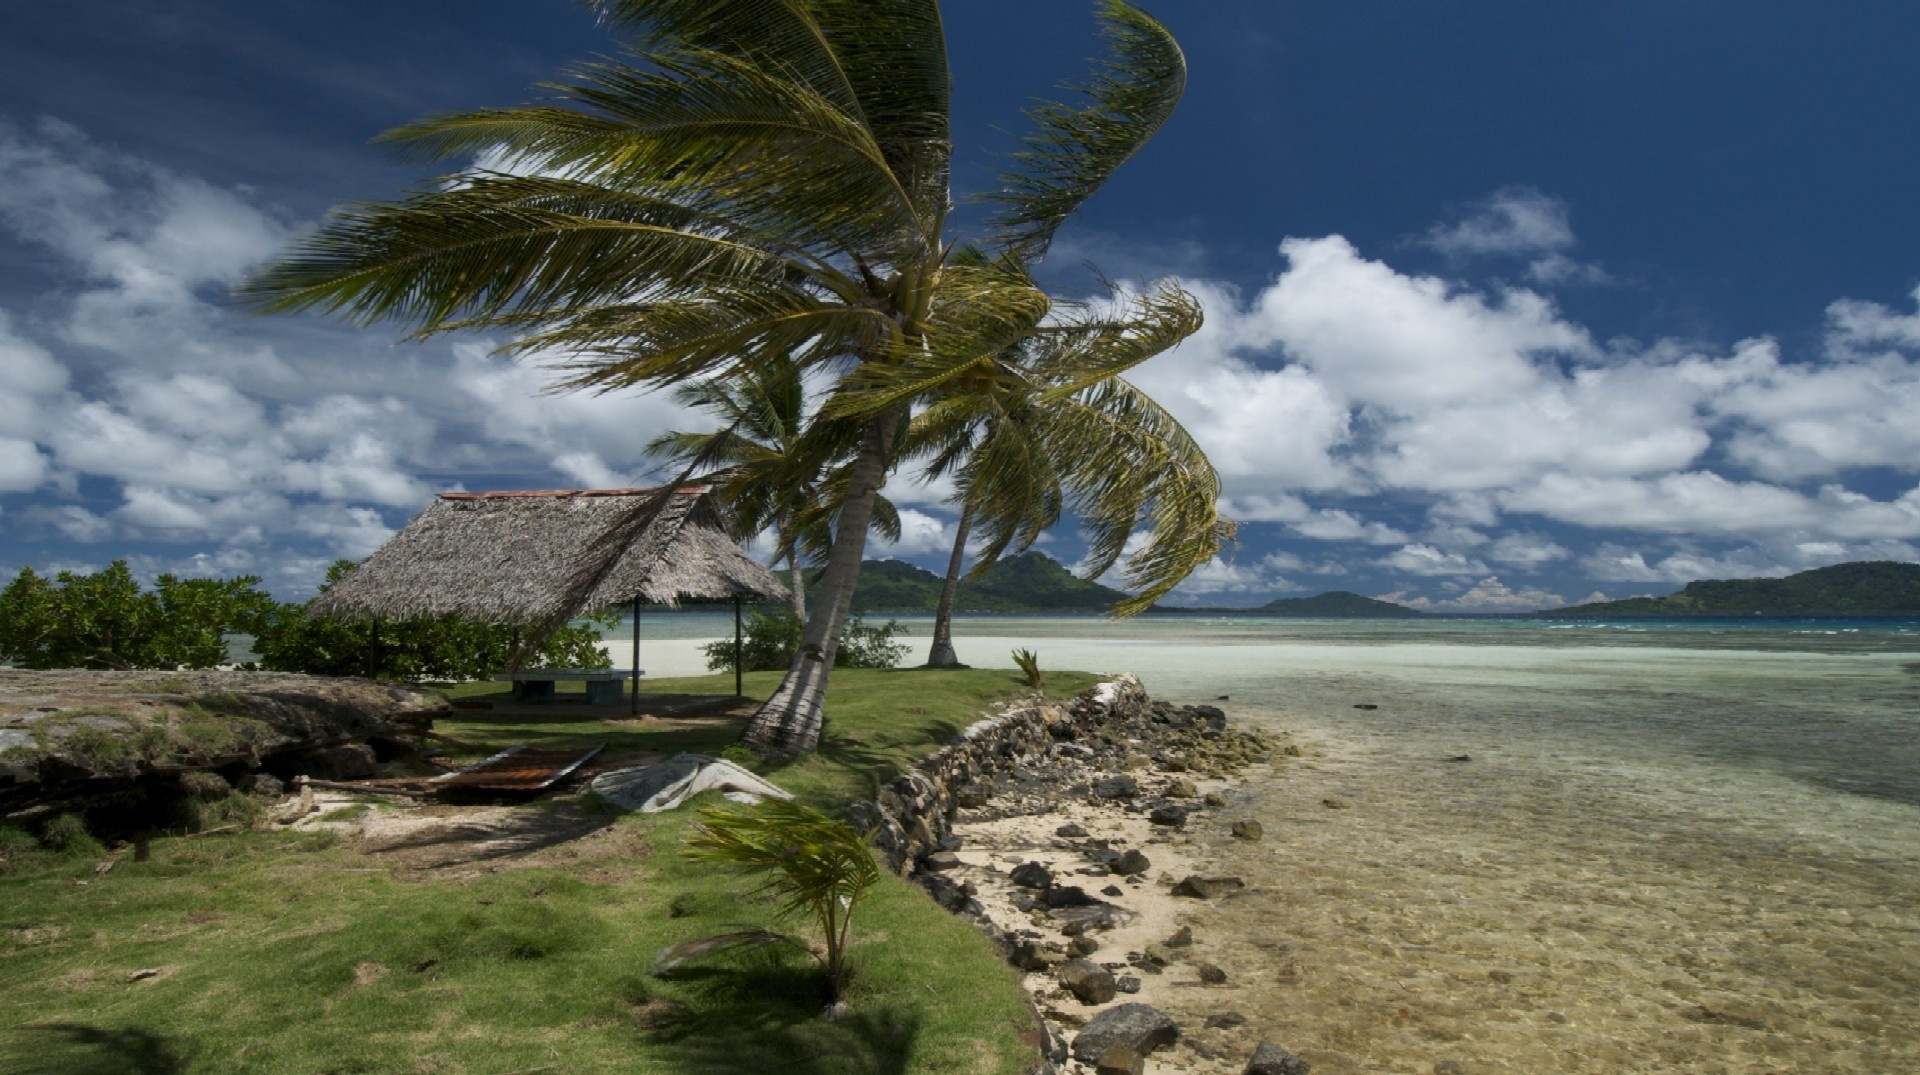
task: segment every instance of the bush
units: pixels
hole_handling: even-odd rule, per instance
[[[62,571],[50,580],[25,567],[0,593],[0,660],[35,669],[82,667],[114,669],[207,668],[226,661],[226,634],[258,632],[272,617],[278,607],[271,596],[257,589],[258,576],[245,576],[231,580],[185,579],[160,574],[152,590],[143,591],[125,561],[116,561],[103,571],[85,575]]]
[[[63,813],[52,818],[42,827],[40,842],[52,851],[78,857],[97,855],[104,852],[104,846],[90,834],[83,818],[73,813]]]
[[[783,671],[791,666],[805,627],[788,607],[751,610],[744,625],[742,647],[746,671]],[[857,613],[843,626],[834,667],[851,668],[891,668],[908,654],[908,646],[893,640],[908,634],[907,629],[891,619],[882,625],[868,625]],[[735,643],[729,638],[703,646],[709,671],[723,672],[734,671]]]
[[[282,605],[256,635],[254,645],[261,667],[269,670],[416,681],[425,680],[458,681],[483,679],[506,668],[522,638],[513,627],[480,623],[456,617],[419,617],[395,621],[309,619],[302,606]],[[603,630],[619,622],[616,614],[589,617],[587,623],[566,625],[542,641],[527,658],[531,664],[549,667],[604,669],[613,666],[610,657],[599,646]],[[331,565],[322,592],[354,568],[352,562],[343,560]]]

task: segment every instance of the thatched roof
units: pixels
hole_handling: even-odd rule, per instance
[[[634,600],[674,605],[684,598],[719,599],[742,595],[781,598],[788,591],[775,575],[749,558],[728,536],[706,487],[443,494],[366,560],[308,605],[309,615],[336,617],[375,616],[386,618],[455,614],[484,622],[547,626]]]

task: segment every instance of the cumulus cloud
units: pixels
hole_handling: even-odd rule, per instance
[[[1402,604],[1423,610],[1480,613],[1499,613],[1531,611],[1546,608],[1563,607],[1569,603],[1560,595],[1540,588],[1511,589],[1497,577],[1487,577],[1455,597],[1443,599],[1422,597],[1405,598],[1403,594],[1392,595]]]
[[[1567,252],[1577,245],[1566,204],[1531,187],[1504,187],[1470,209],[1460,220],[1431,227],[1421,243],[1456,261],[1488,256],[1525,258],[1527,278],[1542,285],[1576,282],[1600,283],[1609,279],[1601,268],[1576,261]]]
[[[1447,552],[1428,544],[1409,544],[1377,561],[1380,565],[1405,574],[1433,576],[1478,574],[1487,571],[1485,564],[1474,558],[1460,554]]]

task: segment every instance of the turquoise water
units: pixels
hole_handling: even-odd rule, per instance
[[[1085,617],[961,616],[955,644],[964,662],[1008,668],[1013,647],[1035,649],[1043,667],[1137,672],[1157,698],[1219,702],[1233,717],[1290,735],[1307,755],[1243,786],[1229,815],[1260,818],[1268,837],[1254,846],[1223,838],[1218,822],[1195,829],[1194,847],[1250,882],[1246,896],[1190,911],[1200,954],[1229,972],[1227,986],[1178,990],[1177,1014],[1200,1044],[1225,1051],[1259,1036],[1282,1042],[1312,1062],[1314,1072],[1504,1072],[1897,1073],[1920,1069],[1920,621],[1752,620],[1599,623],[1524,619],[1330,621],[1158,616],[1117,623]],[[642,641],[661,662],[731,628],[730,617],[693,614],[645,620]],[[1240,1061],[1181,1052],[1182,1070],[1239,1072]],[[1250,1020],[1234,1032],[1200,1028],[1206,1016],[1232,1009]],[[903,616],[918,660],[926,643],[927,618]]]

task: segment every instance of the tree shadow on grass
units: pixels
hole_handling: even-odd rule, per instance
[[[653,1003],[649,1016],[641,1021],[651,1045],[675,1072],[696,1075],[762,1071],[812,1075],[902,1075],[908,1068],[919,1029],[920,1015],[898,1005],[878,1004],[831,1020],[825,1017],[825,978],[818,967],[764,958],[742,966],[685,968],[672,972],[671,979],[689,1003]]]
[[[8,1069],[24,1075],[178,1075],[186,1070],[186,1060],[164,1036],[134,1028],[116,1030],[77,1024],[44,1024],[25,1027],[33,1046],[32,1054],[16,1059],[26,1066]]]

